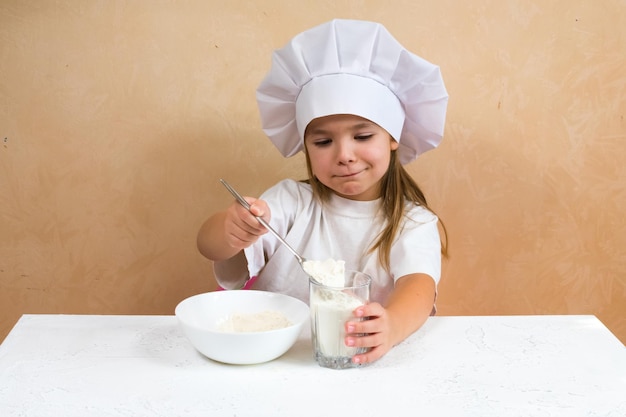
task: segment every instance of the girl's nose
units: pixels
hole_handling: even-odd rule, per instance
[[[338,141],[337,148],[337,160],[339,164],[345,164],[353,162],[357,159],[351,141]]]

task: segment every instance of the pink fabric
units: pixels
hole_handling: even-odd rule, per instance
[[[256,280],[257,280],[258,276],[254,276],[247,281],[242,289],[245,290],[250,289],[253,285]],[[223,288],[218,286],[217,290],[215,291],[220,291],[225,289]]]

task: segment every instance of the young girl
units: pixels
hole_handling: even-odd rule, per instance
[[[448,97],[438,67],[407,51],[378,23],[352,20],[334,20],[297,35],[283,48],[274,53],[272,68],[257,90],[257,97],[264,131],[284,156],[289,157],[300,151],[305,153],[309,179],[304,181],[283,180],[257,198],[246,197],[253,214],[264,218],[305,258],[313,260],[344,259],[346,269],[363,271],[372,277],[371,302],[354,310],[355,320],[346,322],[346,346],[370,348],[366,353],[353,356],[354,363],[372,363],[422,326],[434,309],[437,283],[440,277],[442,248],[436,215],[428,208],[424,195],[402,166],[438,144],[442,137]],[[223,288],[240,288],[253,276],[251,288],[284,293],[308,301],[308,278],[292,254],[247,211],[234,201],[226,210],[213,215],[202,226],[198,235],[198,248],[202,254],[213,261],[216,278]]]

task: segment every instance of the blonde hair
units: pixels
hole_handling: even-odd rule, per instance
[[[393,243],[401,228],[405,214],[407,201],[424,207],[434,214],[434,212],[428,205],[424,194],[399,161],[395,149],[391,153],[389,166],[381,181],[381,193],[382,208],[386,223],[377,240],[369,250],[370,253],[378,249],[378,257],[381,264],[388,272],[390,268],[390,254]],[[307,165],[308,179],[304,181],[310,184],[315,198],[322,202],[328,201],[333,191],[318,180],[313,174],[308,152],[305,151]],[[448,255],[447,246],[447,233],[443,221],[439,220],[444,237],[441,246],[441,252],[444,257]]]

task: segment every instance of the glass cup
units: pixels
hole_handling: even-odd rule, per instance
[[[325,286],[312,278],[309,279],[310,287],[311,335],[315,359],[320,366],[335,369],[353,368],[359,365],[352,362],[352,357],[356,354],[367,351],[366,348],[349,347],[345,345],[345,323],[354,318],[353,310],[369,301],[371,282],[371,277],[364,273],[356,271],[346,271],[344,286],[340,287]]]

